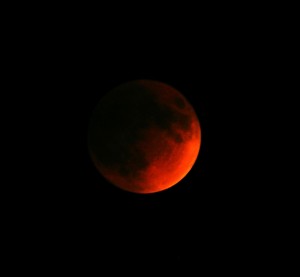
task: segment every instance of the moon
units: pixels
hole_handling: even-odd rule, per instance
[[[186,98],[177,90],[171,86],[161,82],[149,80],[137,80],[122,84],[108,92],[99,102],[91,116],[88,129],[88,150],[92,161],[99,173],[112,184],[123,190],[135,193],[144,194],[160,192],[173,186],[185,177],[194,165],[200,149],[201,141],[201,130],[198,118],[193,108]]]

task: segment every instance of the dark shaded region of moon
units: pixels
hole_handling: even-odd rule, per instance
[[[172,87],[161,82],[146,80],[139,80],[126,83],[115,88],[100,100],[93,113],[90,121],[88,135],[88,146],[90,155],[97,169],[106,179],[119,188],[136,193],[153,193],[169,188],[178,182],[189,172],[197,157],[200,147],[201,139],[200,124],[193,108],[183,95]]]

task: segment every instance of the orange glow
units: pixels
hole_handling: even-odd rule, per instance
[[[90,155],[97,169],[109,182],[122,189],[131,192],[145,194],[158,192],[172,187],[185,177],[191,169],[195,162],[199,153],[201,144],[201,130],[199,121],[193,108],[183,96],[175,89],[167,85],[158,82],[150,81],[137,81],[138,84],[144,86],[151,91],[153,98],[159,103],[159,107],[163,110],[162,115],[165,116],[164,109],[171,111],[175,114],[175,120],[167,119],[168,126],[160,125],[152,122],[152,110],[149,111],[149,115],[147,128],[140,128],[137,135],[138,139],[127,147],[134,152],[130,153],[138,153],[147,160],[147,165],[139,168],[136,161],[128,156],[128,160],[122,161],[128,169],[125,176],[120,170],[121,166],[117,164],[114,166],[106,166],[101,161],[101,156],[97,156],[92,148],[90,148]]]
[[[158,192],[169,188],[176,184],[186,176],[194,164],[200,151],[201,139],[201,132],[198,119],[195,117],[191,126],[191,130],[185,132],[182,130],[176,130],[181,133],[186,140],[182,143],[177,143],[167,136],[167,134],[156,128],[152,128],[146,131],[145,136],[147,139],[139,143],[139,147],[151,162],[148,168],[140,172],[138,176],[134,174],[126,179],[116,173],[114,169],[105,168],[99,164],[94,160],[98,169],[106,179],[120,188],[129,191],[142,194]]]

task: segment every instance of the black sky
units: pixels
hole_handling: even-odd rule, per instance
[[[138,53],[135,57],[124,53],[116,55],[111,51],[103,51],[98,56],[94,53],[85,57],[83,53],[78,56],[74,53],[58,53],[42,62],[49,62],[49,67],[45,73],[39,73],[39,84],[44,90],[37,108],[43,117],[36,121],[36,129],[41,147],[39,170],[41,189],[35,193],[41,203],[47,203],[46,216],[47,233],[52,234],[49,238],[56,247],[57,255],[67,255],[71,261],[93,258],[101,260],[104,264],[108,261],[131,263],[135,261],[145,265],[160,264],[179,266],[194,257],[197,261],[207,257],[209,249],[212,219],[216,203],[213,186],[209,183],[208,162],[208,97],[211,91],[212,69],[204,62],[195,68],[191,63],[190,57],[180,54],[180,59],[170,55]],[[178,89],[192,104],[199,118],[202,130],[202,141],[200,153],[194,167],[184,179],[171,189],[153,195],[138,195],[123,191],[109,184],[95,169],[88,155],[87,142],[87,130],[90,117],[97,103],[109,90],[122,83],[137,79],[148,79],[164,82]]]
[[[10,248],[32,267],[39,265],[45,271],[62,267],[68,270],[95,268],[97,273],[103,273],[102,268],[108,267],[112,271],[126,268],[133,269],[138,265],[147,271],[165,265],[167,269],[184,270],[195,264],[200,272],[218,270],[223,273],[222,260],[233,269],[244,262],[260,264],[264,259],[265,241],[269,234],[264,228],[272,214],[275,218],[274,206],[267,204],[275,185],[268,179],[273,173],[263,178],[257,175],[267,167],[267,146],[272,144],[262,134],[270,122],[276,122],[271,114],[264,122],[259,115],[260,109],[266,112],[274,93],[269,88],[273,76],[269,68],[276,65],[276,53],[272,52],[272,46],[263,43],[270,30],[271,22],[266,29],[253,28],[253,15],[241,24],[244,13],[239,11],[239,19],[232,18],[225,12],[222,18],[211,16],[205,18],[206,10],[188,8],[186,13],[162,12],[163,24],[157,21],[153,12],[140,29],[140,19],[127,23],[129,16],[119,9],[125,18],[119,21],[115,13],[107,19],[103,16],[104,10],[98,8],[95,15],[71,12],[69,8],[58,14],[52,13],[47,17],[42,11],[31,17],[24,13],[26,18],[15,21],[16,27],[7,43],[12,53],[4,52],[10,62],[5,71],[12,74],[7,93],[13,100],[1,102],[9,108],[4,119],[10,127],[8,138],[13,146],[7,146],[14,169],[9,179],[12,192],[6,214],[14,222],[12,236],[16,246]],[[93,110],[102,96],[119,84],[138,79],[147,79],[165,82],[180,91],[190,102],[198,115],[202,132],[202,143],[198,158],[193,168],[182,181],[170,189],[153,195],[138,195],[123,191],[108,183],[95,169],[88,154],[87,143],[88,123]],[[209,139],[213,142],[213,164],[209,158]],[[213,124],[214,135],[209,135],[209,116]],[[270,152],[276,153],[277,144]],[[196,276],[186,274],[180,276]]]
[[[78,28],[73,28],[73,32],[63,29],[51,35],[45,29],[36,36],[25,35],[24,40],[28,42],[29,49],[23,51],[20,70],[24,73],[24,79],[18,81],[27,90],[18,97],[18,103],[26,113],[26,117],[19,117],[20,134],[28,152],[25,163],[31,182],[22,188],[28,196],[23,207],[30,206],[30,212],[24,211],[25,224],[34,240],[41,259],[46,263],[51,262],[55,266],[61,263],[65,265],[83,264],[93,262],[100,267],[110,263],[131,265],[137,263],[145,267],[156,268],[162,265],[178,270],[188,264],[206,265],[212,262],[221,208],[220,201],[223,190],[219,190],[221,184],[212,184],[209,175],[209,158],[208,154],[209,142],[209,101],[215,94],[221,83],[219,70],[223,63],[218,59],[212,43],[208,40],[197,43],[197,39],[191,40],[187,37],[154,37],[150,39],[145,35],[133,38],[125,33],[112,39],[99,37]],[[200,121],[202,136],[201,149],[195,165],[185,178],[172,188],[159,193],[148,195],[139,195],[123,191],[110,184],[97,172],[88,155],[87,140],[88,124],[93,111],[99,100],[109,91],[120,84],[137,79],[148,79],[163,82],[174,87],[184,95],[194,108]],[[125,47],[124,41],[130,41]]]

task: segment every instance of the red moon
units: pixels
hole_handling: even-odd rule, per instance
[[[166,84],[160,82],[147,80],[138,80],[119,85],[100,100],[93,113],[90,121],[88,133],[88,147],[90,156],[99,173],[112,184],[126,191],[143,194],[159,192],[172,187],[186,176],[196,161],[201,146],[201,133],[200,124],[194,109],[184,96],[176,89]]]

